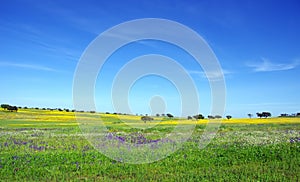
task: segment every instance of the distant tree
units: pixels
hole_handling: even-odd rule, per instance
[[[77,110],[72,109],[71,112],[75,112]]]
[[[269,112],[263,112],[261,113],[256,113],[257,115],[257,117],[262,118],[263,117],[268,118],[266,117],[271,117],[271,113]]]
[[[267,117],[271,117],[271,113],[269,112],[262,112],[262,117],[269,118]]]
[[[296,116],[299,117],[300,115],[300,113],[297,113]]]
[[[69,109],[65,109],[66,113],[67,112],[71,111]]]
[[[7,104],[1,104],[1,108],[3,108],[5,110],[11,105]]]
[[[223,116],[217,115],[215,115],[214,118],[221,119],[222,117]]]
[[[227,115],[226,117],[228,120],[232,118],[232,116],[231,115]]]
[[[210,115],[208,115],[207,118],[210,119],[214,119],[214,116]]]
[[[148,116],[142,116],[141,118],[142,122],[143,120],[145,124],[147,122],[145,121],[149,121],[153,120],[153,118]]]
[[[190,120],[193,118],[190,116],[188,116],[187,119]]]
[[[157,117],[159,117],[161,115],[157,113],[156,116]]]
[[[284,113],[285,114],[280,114],[280,117],[288,117],[288,114]]]
[[[262,113],[256,113],[257,117],[262,118],[263,117]]]
[[[204,116],[201,114],[199,114],[192,117],[196,119],[196,120],[200,119],[204,119]]]
[[[25,106],[24,109],[28,109],[29,108]]]
[[[15,111],[17,112],[18,111],[18,107],[14,106],[9,106],[7,109],[7,110],[12,112]]]
[[[37,110],[39,110],[39,108],[37,107],[34,108]]]
[[[110,114],[110,112],[106,112],[105,114]]]
[[[58,108],[58,111],[64,111],[62,109]]]
[[[90,111],[90,113],[96,113],[96,111]]]
[[[161,114],[162,117],[166,117],[165,116],[164,112],[163,114]]]
[[[249,113],[250,114],[247,114],[250,119],[252,118],[253,114]]]
[[[168,112],[167,117],[171,118],[175,117],[171,114],[169,113]]]

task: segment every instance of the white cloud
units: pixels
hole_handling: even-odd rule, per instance
[[[273,63],[268,60],[269,59],[262,58],[262,62],[256,63],[248,63],[247,66],[252,68],[254,72],[263,72],[276,71],[280,71],[293,69],[299,66],[300,62],[298,61],[297,61],[290,63]]]
[[[232,72],[223,69],[223,70],[220,71],[222,72],[217,71],[207,72],[201,71],[197,71],[193,70],[189,71],[190,74],[194,74],[199,75],[204,78],[206,78],[210,80],[215,81],[222,79],[222,77],[225,77],[225,75],[232,74]]]
[[[0,62],[0,66],[16,67],[21,68],[30,69],[42,71],[58,72],[59,72],[59,71],[52,68],[47,67],[45,66],[30,64],[14,63],[4,62]]]

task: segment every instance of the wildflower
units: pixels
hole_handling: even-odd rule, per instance
[[[110,132],[107,136],[107,139],[111,140],[113,138],[113,134],[111,133]]]

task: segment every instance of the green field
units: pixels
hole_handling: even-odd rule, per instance
[[[208,146],[200,150],[198,144],[208,120],[199,120],[192,135],[183,145],[180,149],[163,159],[152,163],[140,164],[130,164],[108,158],[93,148],[83,135],[73,113],[65,112],[29,109],[21,109],[17,112],[11,112],[0,110],[0,181],[7,181],[141,181],[264,181],[300,181],[300,118],[239,119],[224,120],[216,136]],[[157,118],[152,122],[145,123],[140,121],[140,117],[136,116],[90,113],[82,113],[80,118],[91,123],[101,118],[107,127],[109,133],[115,136],[137,136],[147,141],[159,139],[168,134],[178,122],[185,122],[189,124],[188,120]],[[126,120],[126,124],[120,119]]]

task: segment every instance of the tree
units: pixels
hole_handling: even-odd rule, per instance
[[[145,124],[147,122],[145,121],[149,121],[153,120],[153,118],[148,116],[142,116],[141,118],[142,122],[143,120]]]
[[[271,113],[269,112],[263,112],[261,113],[256,113],[257,115],[257,117],[262,118],[263,117],[268,118],[266,117],[271,117]]]
[[[214,119],[214,116],[210,115],[208,115],[207,118],[210,119]]]
[[[250,119],[252,118],[253,114],[249,113],[250,114],[247,114]]]
[[[168,113],[167,115],[169,118],[173,118],[174,116],[172,114]]]
[[[262,112],[262,116],[266,118],[269,117],[271,117],[271,113],[269,112]]]
[[[232,116],[231,115],[227,115],[226,117],[228,120],[232,118]]]
[[[17,112],[18,111],[18,107],[14,106],[8,106],[7,110],[12,112],[15,111]]]
[[[196,119],[196,120],[200,119],[204,119],[204,116],[201,114],[199,114],[192,117]]]
[[[262,117],[263,117],[262,113],[256,113],[257,117],[261,118]]]
[[[188,116],[187,119],[190,120],[193,118],[190,116]]]
[[[223,116],[217,115],[213,118],[221,119],[222,117]]]
[[[6,104],[1,104],[1,109],[2,107],[5,111],[10,105]]]
[[[157,117],[159,117],[161,115],[157,113],[156,116]]]
[[[282,115],[281,113],[279,117],[288,117],[288,114],[284,113]]]

